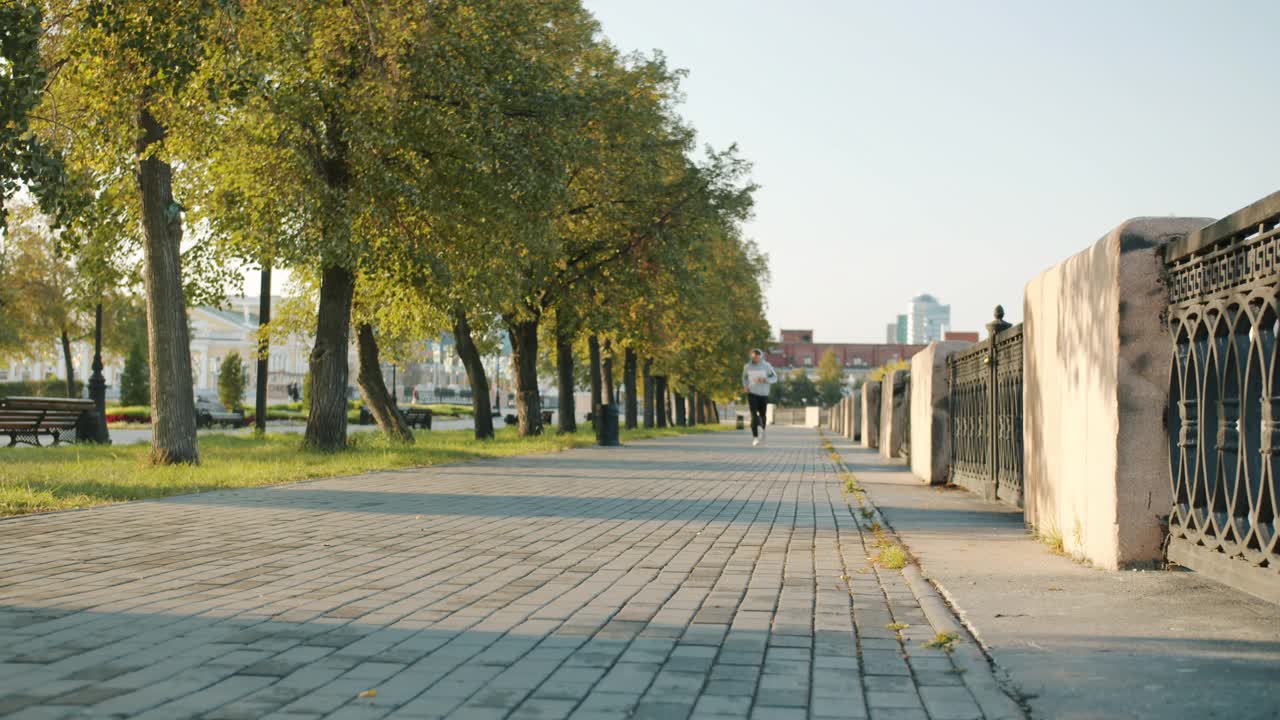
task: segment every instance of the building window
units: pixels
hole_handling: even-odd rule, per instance
[[[805,356],[803,362],[805,366],[813,366],[813,356]]]

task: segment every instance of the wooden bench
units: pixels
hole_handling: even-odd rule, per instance
[[[9,448],[21,443],[39,447],[41,434],[53,437],[52,446],[65,442],[74,442],[83,436],[77,432],[83,417],[94,410],[93,400],[84,399],[28,397],[0,397],[0,434],[7,434],[10,440]]]
[[[427,408],[407,408],[401,411],[407,425],[413,428],[424,428],[428,430],[432,430],[433,411]]]

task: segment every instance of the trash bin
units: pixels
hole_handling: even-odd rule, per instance
[[[597,433],[597,444],[603,446],[620,446],[619,433],[619,415],[616,403],[607,404],[600,407],[600,417],[596,427]]]
[[[745,429],[745,415],[742,413],[736,413],[736,429],[740,430]]]

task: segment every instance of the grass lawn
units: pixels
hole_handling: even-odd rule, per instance
[[[350,434],[351,450],[332,454],[301,451],[297,434],[269,434],[263,438],[205,434],[200,439],[202,462],[199,466],[148,466],[148,443],[119,446],[69,446],[0,450],[0,516],[86,507],[117,502],[231,488],[256,486],[379,470],[445,464],[484,458],[551,452],[594,444],[594,437],[589,431],[563,437],[552,433],[532,438],[518,438],[513,428],[502,428],[492,442],[475,441],[472,430],[418,431],[414,446],[392,445],[376,432],[359,432]],[[623,441],[728,429],[730,425],[622,431]]]

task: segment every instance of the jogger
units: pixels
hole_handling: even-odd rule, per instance
[[[762,438],[766,422],[766,413],[771,386],[777,379],[776,373],[771,365],[763,359],[763,352],[759,349],[752,349],[750,361],[745,364],[742,377],[743,389],[747,396],[751,419],[751,427],[753,438],[753,445],[758,445]]]

